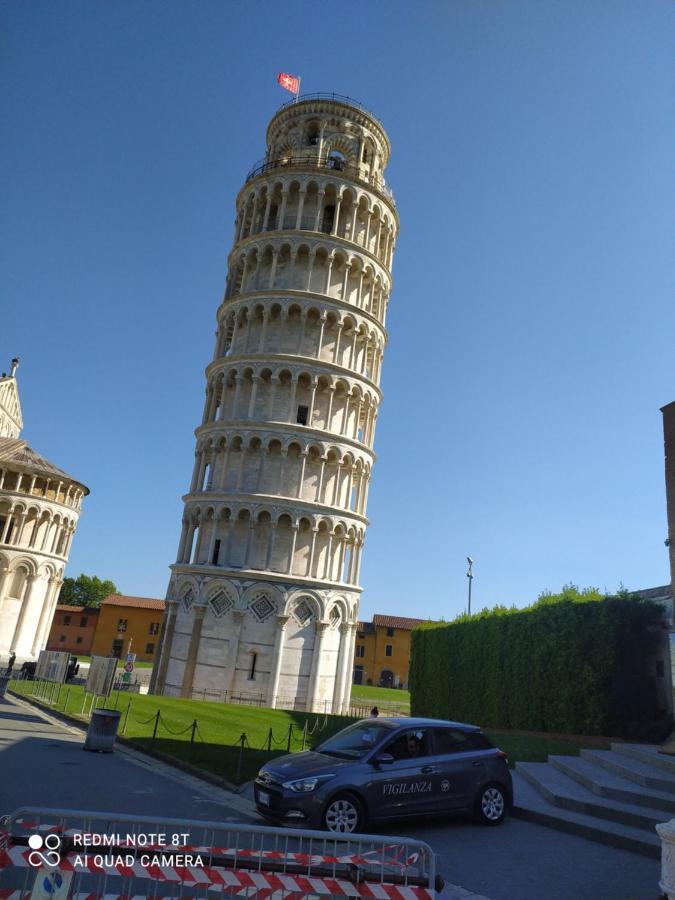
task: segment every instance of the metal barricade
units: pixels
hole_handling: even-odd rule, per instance
[[[434,853],[425,842],[387,836],[344,834],[219,822],[132,816],[84,811],[23,808],[0,821],[0,898],[54,897],[89,898],[214,898],[220,896],[256,897],[262,900],[295,900],[336,896],[382,900],[429,900],[444,884],[436,873]]]

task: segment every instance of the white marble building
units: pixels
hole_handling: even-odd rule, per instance
[[[202,424],[198,427],[193,479],[185,503],[182,533],[168,591],[161,655],[151,688],[165,694],[224,699],[236,694],[265,704],[340,712],[349,704],[368,491],[374,459],[373,442],[381,394],[379,383],[386,336],[385,324],[398,219],[393,198],[382,177],[391,149],[381,123],[358,103],[333,95],[310,95],[282,106],[267,129],[267,157],[251,170],[237,198],[237,215],[225,297],[217,312],[218,326],[213,359],[206,369],[206,400]]]
[[[0,657],[7,658],[13,650],[19,661],[36,658],[46,643],[83,499],[89,492],[85,486],[41,456],[20,438],[23,422],[16,378],[18,359],[13,359],[9,375],[0,376]]]

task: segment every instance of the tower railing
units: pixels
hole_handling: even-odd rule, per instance
[[[322,159],[317,156],[306,155],[302,156],[287,157],[270,160],[263,159],[254,164],[247,174],[245,179],[246,183],[262,174],[280,169],[287,170],[312,168],[337,172],[352,179],[363,182],[374,187],[394,202],[394,195],[383,178],[375,176],[369,176],[360,170],[358,166],[350,165],[339,159],[329,157]]]
[[[337,102],[353,107],[368,115],[372,119],[384,130],[384,126],[378,117],[369,109],[359,101],[346,95],[328,92],[313,92],[315,93],[302,94],[280,106],[278,112],[284,109],[305,101],[326,100]]]

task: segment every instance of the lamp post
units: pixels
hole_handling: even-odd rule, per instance
[[[467,557],[468,566],[467,577],[469,581],[468,584],[468,615],[472,614],[471,613],[471,594],[473,574],[472,571],[473,561],[471,557]]]

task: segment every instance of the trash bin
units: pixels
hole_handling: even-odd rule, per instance
[[[120,720],[120,711],[115,709],[98,708],[93,710],[83,749],[102,752],[112,752]]]
[[[12,676],[6,675],[0,675],[0,698],[3,698],[5,695],[6,689],[11,677]]]

